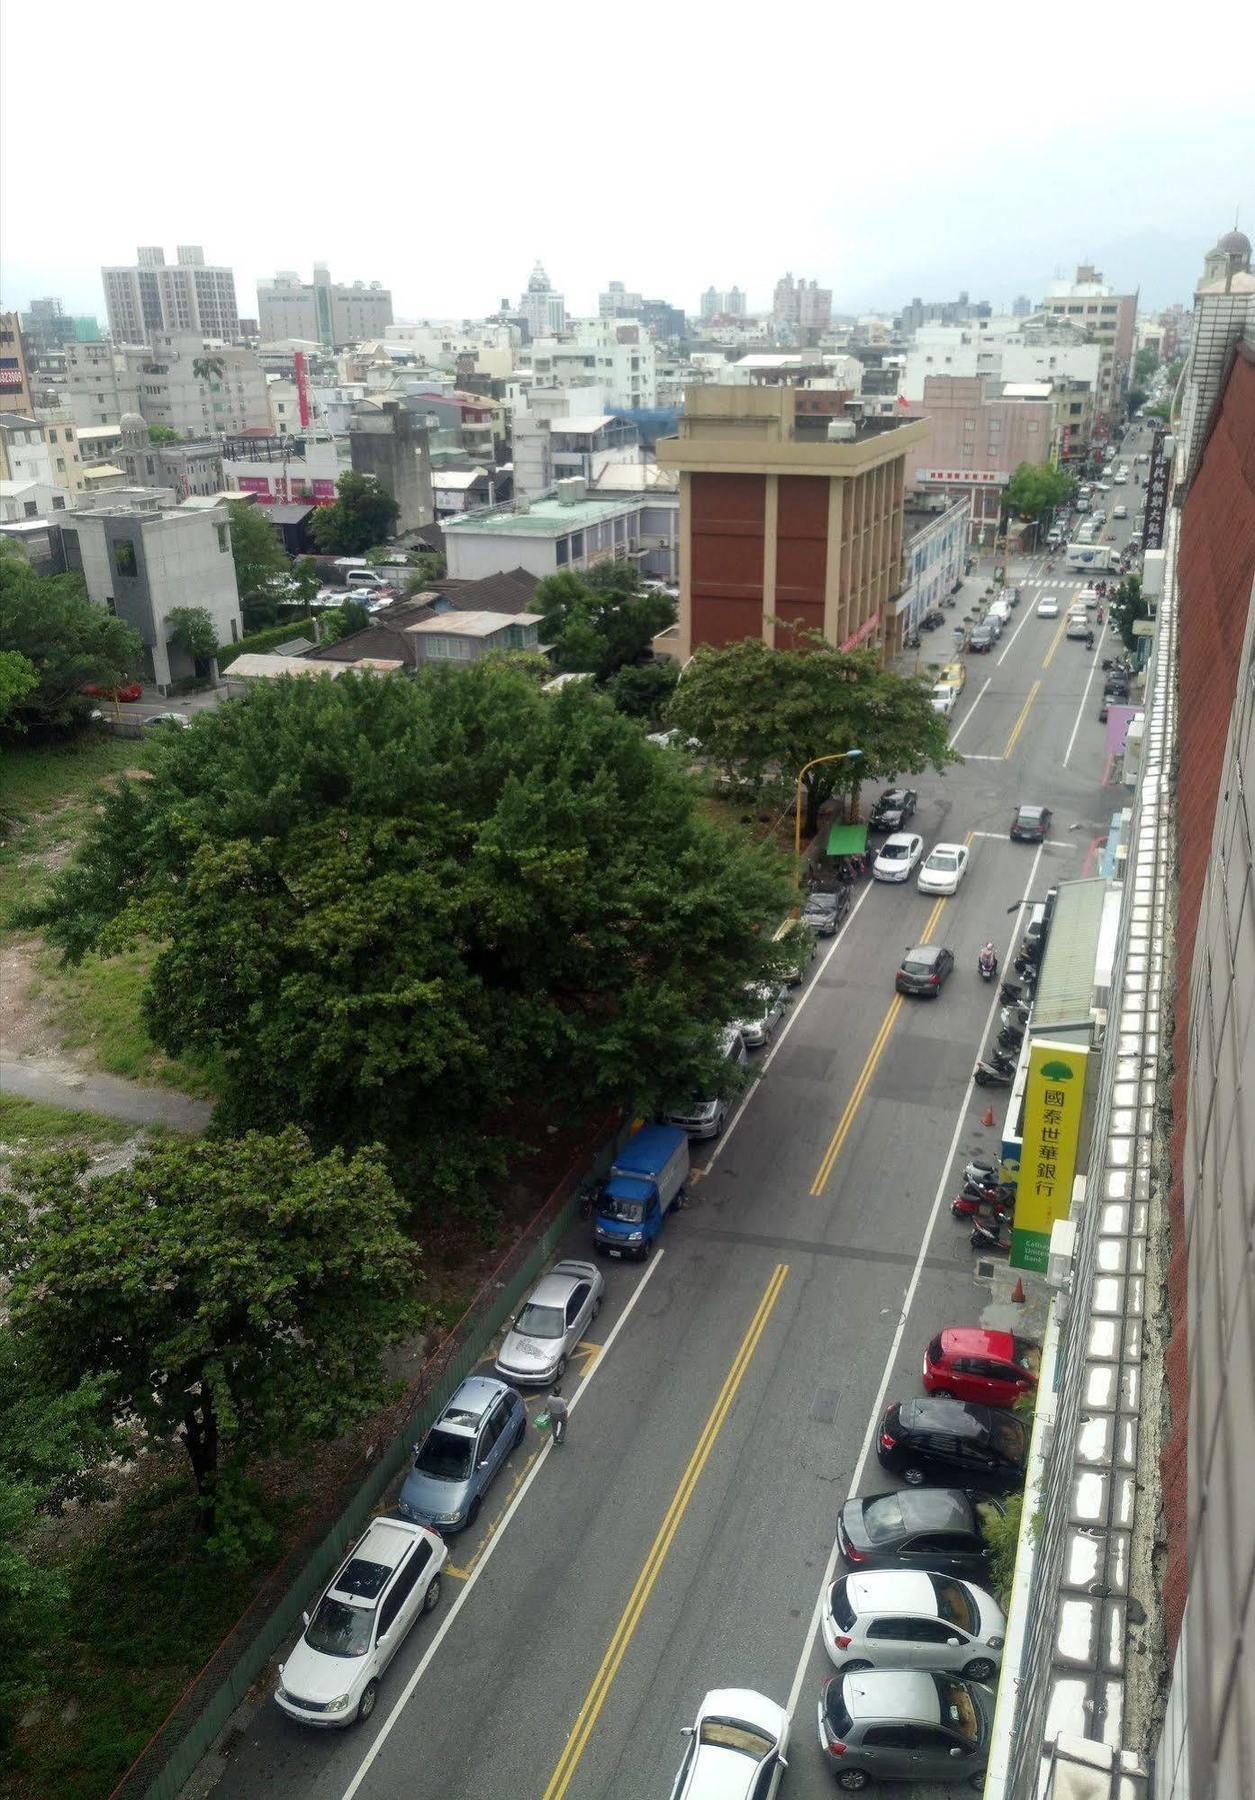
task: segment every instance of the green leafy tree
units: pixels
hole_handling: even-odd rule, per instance
[[[1143,387],[1135,386],[1130,388],[1126,398],[1126,411],[1131,415],[1135,414],[1143,405],[1147,397],[1147,392]]]
[[[183,607],[172,609],[166,616],[168,641],[198,660],[209,660],[216,656],[218,645],[217,629],[212,614],[205,607]]]
[[[246,633],[274,622],[278,605],[284,597],[282,584],[290,569],[290,562],[264,512],[248,502],[230,502],[229,507],[231,548]]]
[[[1144,416],[1168,422],[1171,410],[1169,402],[1160,402],[1144,408]]]
[[[11,725],[16,729],[23,728],[17,716],[17,707],[39,686],[38,672],[29,657],[15,650],[0,650],[0,730]]]
[[[366,604],[358,600],[348,599],[338,608],[330,610],[324,614],[320,623],[321,643],[329,645],[366,628],[371,620]]]
[[[150,424],[147,429],[150,442],[157,445],[183,441],[180,432],[173,428],[159,424]]]
[[[623,666],[606,683],[606,691],[616,708],[630,717],[652,722],[661,718],[679,680],[680,671],[679,664],[669,659],[660,659],[654,662]]]
[[[379,1404],[383,1389],[379,1355],[400,1321],[399,1304],[417,1279],[417,1253],[401,1229],[401,1203],[376,1150],[317,1157],[300,1131],[290,1127],[276,1138],[253,1134],[234,1142],[177,1139],[144,1153],[127,1170],[83,1182],[86,1157],[63,1154],[29,1161],[18,1169],[0,1235],[13,1330],[47,1391],[74,1394],[87,1370],[98,1375],[110,1419],[133,1421],[149,1436],[182,1440],[211,1531],[218,1475],[225,1459],[340,1434]]]
[[[221,379],[225,366],[224,359],[216,354],[193,358],[193,374],[196,379],[207,382]]]
[[[774,648],[751,638],[722,648],[698,648],[667,708],[667,721],[699,742],[728,773],[758,784],[771,776],[794,784],[805,764],[820,756],[860,749],[860,757],[820,764],[804,776],[806,832],[815,833],[821,806],[838,791],[854,792],[864,778],[916,773],[931,765],[939,771],[962,758],[949,748],[947,721],[931,707],[928,679],[884,670],[875,651],[836,651],[817,633],[803,632],[792,649]]]
[[[310,522],[310,529],[318,550],[325,554],[362,555],[394,533],[400,509],[398,503],[373,477],[350,471],[342,475],[337,482],[337,498],[335,503],[317,508]]]
[[[168,743],[152,778],[112,789],[48,902],[27,909],[72,959],[143,935],[160,946],[143,999],[144,1022],[162,1048],[212,1049],[226,1072],[217,1125],[231,1131],[297,1120],[321,1143],[383,1143],[397,1178],[435,1216],[482,1207],[482,1182],[522,1140],[543,1141],[543,1122],[599,1120],[614,1106],[654,1107],[694,1089],[718,1071],[717,1028],[742,1004],[744,984],[776,970],[780,956],[761,927],[788,904],[792,888],[779,856],[727,833],[704,816],[686,773],[584,682],[545,695],[526,672],[497,661],[400,680],[347,674],[335,682],[269,681]]]
[[[296,560],[291,569],[291,596],[293,603],[305,606],[316,597],[322,586],[313,558],[309,556],[303,556]]]
[[[138,635],[123,621],[89,600],[79,575],[40,576],[18,552],[0,552],[0,649],[20,659],[7,665],[21,692],[9,691],[8,728],[21,730],[32,724],[66,727],[84,718],[95,702],[80,691],[88,683],[115,684],[142,664],[143,648]],[[23,660],[37,677],[32,686],[22,673]]]
[[[553,659],[560,670],[594,673],[601,681],[642,657],[649,649],[654,636],[675,622],[676,604],[670,596],[657,590],[641,590],[634,566],[609,562],[594,569],[588,579],[567,570],[546,578],[536,586],[532,609],[542,614],[541,639],[553,646]]]
[[[1135,575],[1128,575],[1119,584],[1110,603],[1110,619],[1128,651],[1140,654],[1140,642],[1133,629],[1135,623],[1150,618],[1150,604],[1143,596],[1141,579]]]
[[[1015,471],[1003,496],[1003,507],[1006,512],[1025,520],[1033,520],[1049,509],[1058,507],[1071,498],[1076,486],[1075,478],[1051,462],[1034,464],[1021,463]]]
[[[1137,351],[1133,364],[1133,374],[1136,381],[1141,384],[1146,383],[1159,365],[1159,353],[1154,349],[1147,346]]]

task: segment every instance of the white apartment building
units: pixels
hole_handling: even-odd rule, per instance
[[[191,437],[271,430],[271,417],[265,379],[255,351],[244,347],[218,344],[197,336],[156,333],[148,350],[126,348],[123,353],[137,388],[137,410],[149,424],[163,425]]]
[[[327,265],[315,263],[312,282],[303,282],[295,272],[281,271],[271,280],[257,283],[259,334],[263,342],[294,340],[316,342],[329,349],[384,336],[392,321],[392,295],[378,282],[333,283]]]
[[[488,512],[446,518],[444,528],[449,577],[475,579],[521,567],[540,578],[564,569],[581,570],[608,559],[637,559],[642,548],[645,499],[588,499],[582,480],[564,481],[557,497]]]
[[[132,368],[123,352],[106,341],[67,344],[64,351],[65,365],[63,403],[78,430],[99,427],[117,427],[123,413],[139,410],[137,381]]]
[[[542,263],[538,260],[529,279],[527,289],[520,298],[519,311],[525,320],[529,335],[533,341],[562,333],[567,325],[564,297],[553,289]]]
[[[230,542],[229,514],[226,507],[159,508],[148,493],[140,505],[115,495],[105,496],[90,510],[78,511],[59,523],[67,567],[82,573],[90,600],[113,610],[139,633],[147,655],[146,674],[166,693],[174,682],[209,672],[197,669],[188,653],[169,641],[168,615],[180,607],[204,607],[214,618],[219,644],[239,641],[241,616]]]
[[[903,358],[898,392],[910,401],[922,401],[925,381],[931,376],[986,377],[1006,383],[1054,381],[1083,382],[1097,394],[1102,372],[1102,347],[1096,343],[1027,343],[1020,320],[1006,320],[1006,332],[980,331],[980,325],[1003,323],[990,320],[950,326],[923,326],[917,331],[914,343]]]
[[[637,322],[601,318],[576,322],[570,339],[541,338],[531,346],[531,366],[537,387],[566,388],[594,383],[605,390],[609,409],[653,409],[657,403],[655,347],[646,330]]]
[[[0,479],[16,482],[39,482],[72,497],[82,488],[82,463],[76,428],[66,414],[51,414],[46,417],[30,417],[15,413],[0,414]]]
[[[200,245],[179,245],[175,265],[167,265],[162,247],[140,247],[135,266],[107,266],[102,271],[110,335],[116,344],[147,344],[153,332],[192,333],[230,341],[240,335],[233,269],[224,266],[206,265]]]

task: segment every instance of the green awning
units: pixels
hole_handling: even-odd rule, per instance
[[[838,824],[831,827],[825,853],[830,857],[860,855],[865,852],[867,840],[867,823],[857,824]]]

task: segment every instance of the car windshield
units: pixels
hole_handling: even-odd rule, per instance
[[[809,897],[804,911],[824,915],[835,912],[837,904],[836,895],[817,894]]]
[[[905,857],[909,852],[910,846],[905,843],[894,843],[890,842],[883,847],[881,854],[882,860],[895,860]]]
[[[1025,1451],[1026,1437],[1025,1428],[1019,1420],[1011,1416],[995,1417],[992,1429],[992,1439],[1000,1454],[1009,1460],[1018,1464],[1023,1461]]]
[[[979,1624],[979,1615],[967,1589],[960,1583],[934,1574],[929,1577],[935,1596],[939,1618],[945,1623],[956,1626],[969,1634],[975,1634]]]
[[[361,1657],[369,1651],[374,1610],[354,1607],[327,1596],[320,1603],[305,1633],[305,1641],[313,1650],[326,1655],[349,1658]]]
[[[899,1536],[905,1528],[900,1500],[898,1494],[885,1494],[864,1507],[862,1517],[863,1525],[869,1541],[873,1545],[887,1542]]]
[[[979,1741],[979,1721],[974,1702],[967,1688],[962,1683],[943,1676],[934,1676],[942,1723],[965,1740],[974,1744]]]
[[[1035,825],[1041,822],[1041,811],[1036,808],[1021,808],[1018,817],[1018,822],[1023,825]]]
[[[761,1761],[773,1748],[774,1740],[759,1730],[741,1721],[713,1717],[703,1720],[700,1733],[701,1744],[734,1751]]]
[[[631,1223],[640,1223],[644,1214],[643,1202],[621,1197],[607,1196],[603,1199],[600,1209],[602,1216],[614,1220]],[[555,1336],[560,1334],[556,1331],[550,1332],[535,1332],[533,1335]]]
[[[473,1445],[470,1438],[435,1428],[430,1432],[420,1449],[415,1461],[415,1469],[437,1479],[455,1481],[466,1479],[470,1475]]]
[[[563,1335],[565,1320],[563,1309],[529,1302],[517,1318],[514,1329],[521,1335],[543,1339],[557,1339]]]
[[[958,857],[952,853],[945,853],[933,852],[928,859],[926,866],[930,869],[940,871],[954,871],[958,866]]]

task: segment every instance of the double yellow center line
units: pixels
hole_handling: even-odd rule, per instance
[[[705,1466],[788,1275],[788,1265],[777,1265],[747,1330],[668,1509],[575,1722],[562,1755],[545,1790],[543,1800],[560,1800],[567,1792],[619,1668]]]

